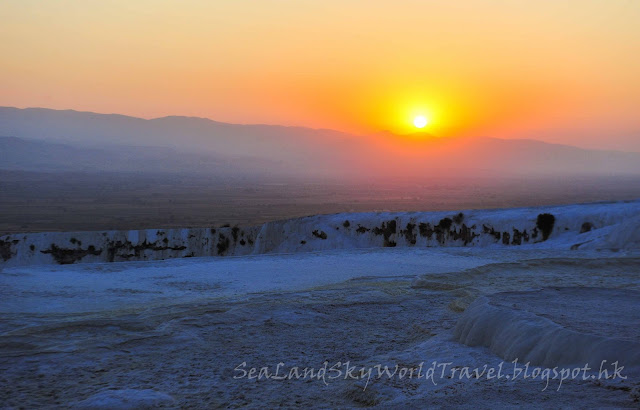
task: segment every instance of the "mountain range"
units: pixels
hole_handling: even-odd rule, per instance
[[[386,132],[370,135],[354,135],[332,130],[270,125],[245,125],[224,123],[202,118],[170,116],[150,120],[120,115],[37,108],[0,107],[0,170],[74,171],[101,171],[186,173],[229,176],[234,175],[359,178],[434,178],[438,176],[491,175],[510,176],[529,175],[552,176],[597,175],[640,175],[640,153],[590,150],[532,140],[501,139],[488,137],[464,138],[439,138],[423,134],[404,136]]]

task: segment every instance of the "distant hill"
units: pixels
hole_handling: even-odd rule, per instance
[[[23,109],[0,107],[0,135],[101,147],[114,144],[159,147],[171,147],[183,152],[210,153],[232,156],[251,156],[255,154],[273,159],[292,159],[292,154],[296,156],[300,163],[314,158],[318,150],[327,149],[354,148],[357,137],[331,130],[317,130],[299,127],[290,127],[267,125],[244,125],[223,123],[202,118],[171,116],[148,120],[120,115],[34,108]]]
[[[432,179],[439,176],[490,175],[510,176],[525,175],[567,176],[574,175],[640,175],[640,153],[589,150],[531,140],[507,140],[485,137],[457,139],[436,138],[427,135],[399,136],[387,132],[369,136],[357,136],[331,130],[265,125],[244,125],[223,123],[201,118],[171,116],[149,120],[119,115],[31,108],[27,109],[0,107],[0,135],[17,137],[13,139],[2,138],[0,152],[0,169],[62,169],[131,170],[143,172],[184,172],[265,174],[280,173],[298,176],[329,176],[343,178],[381,178],[416,177]]]
[[[274,161],[245,157],[222,157],[211,154],[197,154],[183,153],[171,148],[157,147],[122,146],[115,145],[102,148],[89,147],[38,140],[0,136],[0,169],[9,170],[54,172],[124,172],[166,174],[203,174],[230,177],[239,177],[269,174],[284,175],[286,169]]]

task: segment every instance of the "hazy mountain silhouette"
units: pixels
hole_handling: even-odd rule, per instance
[[[147,147],[116,145],[100,148],[85,147],[39,140],[0,136],[0,169],[9,170],[56,172],[119,172],[189,174],[211,174],[226,177],[240,177],[260,175],[267,176],[278,176],[287,175],[288,169],[278,162],[260,158],[242,157],[224,157],[211,154],[199,154],[183,153],[171,148],[159,147]]]
[[[469,138],[437,138],[424,133],[401,136],[386,132],[368,136],[357,136],[332,130],[268,125],[244,125],[223,123],[201,118],[171,116],[148,120],[120,115],[55,110],[35,108],[23,109],[0,107],[0,135],[18,137],[11,139],[4,138],[0,143],[2,169],[66,169],[126,170],[144,172],[185,172],[233,174],[272,173],[301,176],[374,177],[419,177],[432,178],[442,175],[558,175],[591,175],[640,174],[640,153],[589,150],[531,140],[505,140],[487,137]]]

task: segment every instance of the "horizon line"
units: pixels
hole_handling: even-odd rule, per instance
[[[81,110],[70,108],[63,109],[43,107],[34,107],[0,106],[0,109],[33,110],[41,110],[61,112],[73,112],[83,114],[91,114],[105,116],[116,116],[145,121],[151,121],[169,118],[180,118],[202,120],[217,124],[241,126],[262,126],[286,128],[297,128],[315,131],[325,131],[334,132],[357,137],[365,137],[380,134],[389,134],[400,137],[409,137],[421,134],[426,134],[435,139],[441,140],[464,139],[468,138],[479,139],[483,138],[488,139],[495,139],[503,141],[531,141],[551,145],[569,147],[589,151],[628,153],[635,153],[640,154],[640,151],[612,149],[604,149],[588,148],[561,143],[549,142],[533,138],[505,138],[485,135],[448,137],[442,137],[423,131],[419,131],[406,134],[400,134],[387,130],[380,130],[374,133],[368,134],[356,134],[340,130],[329,128],[317,128],[301,125],[291,125],[260,123],[237,123],[220,121],[207,117],[180,115],[175,114],[149,118],[113,112],[109,113]]]

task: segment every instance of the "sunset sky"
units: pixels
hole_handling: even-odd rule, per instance
[[[153,0],[67,1],[3,0],[0,4],[0,105],[80,110],[124,114],[149,118],[170,115],[201,116],[224,122],[282,124],[334,129],[366,135],[386,130],[402,134],[415,132],[413,117],[423,114],[430,122],[423,130],[438,137],[484,135],[505,138],[531,138],[586,147],[640,151],[640,0],[509,1],[487,0],[449,1],[293,0],[265,1]]]

